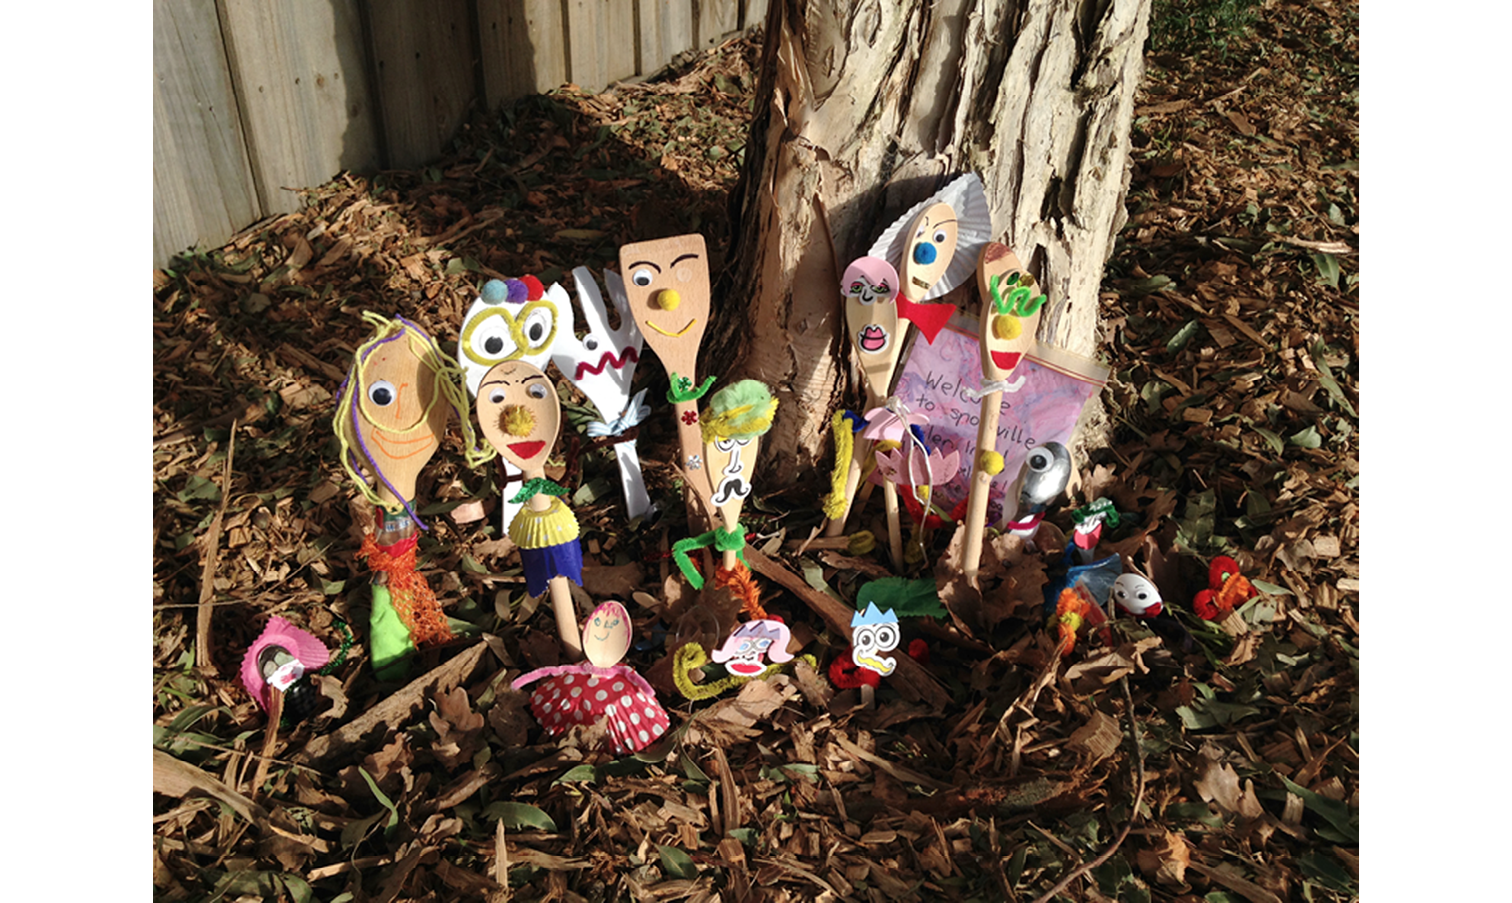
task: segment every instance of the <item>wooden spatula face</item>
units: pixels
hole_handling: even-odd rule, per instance
[[[699,233],[621,246],[620,252],[621,274],[632,315],[646,342],[657,354],[669,374],[675,372],[681,377],[694,378],[698,351],[707,323],[710,307],[709,273],[705,241]]]
[[[416,479],[439,446],[451,408],[440,396],[431,348],[427,338],[407,326],[389,340],[375,347],[356,369],[357,426],[364,456],[380,477],[377,490],[381,498],[389,494],[389,487],[406,501],[414,498]]]
[[[958,234],[956,213],[950,205],[937,202],[921,211],[909,228],[913,236],[907,243],[899,271],[902,279],[901,291],[909,300],[919,301],[946,271],[954,255]]]
[[[892,266],[880,258],[864,257],[852,262],[845,271],[841,286],[850,338],[858,356],[858,363],[873,398],[885,398],[900,354],[902,339],[896,296],[898,287],[898,275]]]
[[[981,356],[984,380],[1002,380],[1008,378],[1027,352],[1035,348],[1037,327],[1045,297],[1037,291],[1038,287],[1016,256],[1006,245],[992,241],[984,247],[978,266],[978,283],[983,302],[980,323]]]
[[[552,383],[539,368],[522,361],[506,361],[491,368],[480,381],[476,403],[477,415],[483,434],[503,458],[520,469],[528,479],[544,475],[544,463],[556,441],[560,424],[560,402]]]

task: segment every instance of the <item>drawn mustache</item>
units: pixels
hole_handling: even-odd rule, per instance
[[[752,487],[739,477],[735,477],[721,483],[713,498],[714,504],[719,505],[725,504],[736,498],[743,499],[750,494]]]

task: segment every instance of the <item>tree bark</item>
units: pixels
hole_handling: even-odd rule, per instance
[[[1041,320],[1040,339],[1092,357],[1098,345],[1098,289],[1114,236],[1123,223],[1133,98],[1142,70],[1151,0],[1056,0],[1029,4],[990,0],[771,0],[756,111],[740,183],[732,200],[735,237],[720,329],[705,340],[707,361],[733,361],[727,377],[762,379],[781,400],[761,478],[770,485],[806,478],[829,466],[828,419],[836,407],[862,394],[853,375],[839,290],[840,275],[896,217],[960,173],[974,170],[983,179],[997,236],[1017,252],[1050,297]],[[947,299],[976,305],[969,283]]]

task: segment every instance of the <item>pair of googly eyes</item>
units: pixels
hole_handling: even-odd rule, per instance
[[[861,627],[856,629],[854,636],[854,643],[856,647],[861,649],[872,648],[884,650],[895,648],[899,639],[897,628],[891,625],[881,625],[874,627]]]
[[[536,381],[525,388],[525,392],[531,399],[542,400],[547,397],[548,390],[546,386]],[[507,397],[507,391],[502,387],[494,387],[489,394],[489,401],[494,404],[503,403]]]
[[[1151,593],[1144,589],[1139,589],[1134,595],[1137,600],[1143,602],[1151,599]],[[1115,593],[1120,601],[1127,601],[1129,597],[1129,591],[1123,587],[1115,587]]]
[[[498,310],[485,314],[472,331],[468,344],[475,358],[482,362],[502,360],[507,354],[516,349],[521,339],[527,344],[526,351],[537,352],[552,335],[554,313],[543,306],[527,311],[518,323],[510,322],[507,312]]]
[[[936,230],[932,238],[933,244],[944,244],[949,238],[947,231],[942,228]],[[922,227],[916,234],[915,239],[922,238],[927,230]]]

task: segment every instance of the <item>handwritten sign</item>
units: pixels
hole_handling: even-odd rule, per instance
[[[947,511],[967,496],[980,416],[980,402],[967,395],[967,390],[981,389],[980,346],[975,318],[957,314],[931,345],[916,341],[898,379],[895,395],[914,412],[929,417],[930,425],[924,428],[928,444],[946,454],[954,450],[960,451],[960,467],[954,479],[933,489],[936,505]],[[989,524],[1000,516],[1002,497],[1022,466],[1030,448],[1048,441],[1068,443],[1085,402],[1104,387],[1108,368],[1060,349],[1041,344],[1018,365],[1012,378],[1025,377],[1023,385],[1017,393],[1003,393],[996,449],[1005,459],[1004,471],[993,481],[989,494]]]

